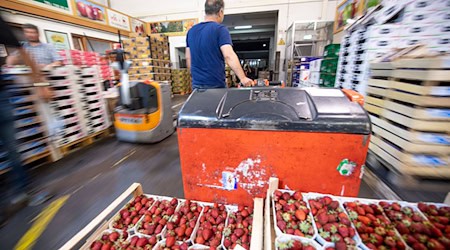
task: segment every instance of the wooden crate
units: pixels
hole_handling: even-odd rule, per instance
[[[126,190],[107,207],[87,225],[60,248],[61,249],[89,249],[91,242],[100,237],[101,233],[108,229],[109,224],[114,218],[114,212],[119,210],[120,206],[124,205],[125,202],[130,202],[129,197],[132,196],[134,198],[143,194],[144,194],[141,184],[137,183],[134,183]],[[254,201],[254,207],[252,230],[252,236],[250,248],[252,250],[259,250],[263,248],[263,234],[264,212],[263,208],[264,204],[264,200],[260,198],[256,198]]]
[[[448,168],[450,156],[450,119],[448,115],[450,111],[450,70],[444,70],[444,63],[450,62],[437,58],[432,59],[402,59],[390,64],[380,63],[372,65],[372,72],[376,72],[368,82],[367,95],[365,107],[371,116],[373,134],[371,141],[370,150],[378,156],[388,160],[391,170],[410,177],[423,177],[441,179],[450,179],[450,172]]]

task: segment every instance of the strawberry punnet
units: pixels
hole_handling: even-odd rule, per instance
[[[225,226],[225,222],[227,217],[227,213],[226,209],[224,205],[215,203],[214,206],[204,206],[203,214],[200,218],[199,226],[194,243],[209,246],[212,248],[216,248],[221,245],[222,236]]]
[[[415,250],[426,249],[450,249],[449,238],[440,230],[418,212],[411,207],[407,206],[403,206],[396,202],[391,203],[389,202],[381,201],[379,203],[387,216],[394,224],[397,230],[402,236],[408,246]]]
[[[90,249],[93,250],[103,250],[107,249],[114,250],[122,249],[121,246],[124,243],[128,236],[128,234],[126,230],[122,231],[124,232],[114,231],[108,232],[104,232],[100,238],[91,243]]]
[[[144,195],[140,195],[133,200],[124,207],[119,213],[118,217],[114,221],[112,225],[113,228],[122,230],[123,229],[129,229],[135,226],[136,224],[142,216],[150,207],[153,204],[154,200],[153,198],[149,198]]]
[[[315,250],[316,248],[311,245],[307,243],[304,243],[300,241],[296,240],[287,240],[289,241],[282,242],[278,242],[278,244],[277,245],[279,250]]]
[[[308,208],[307,203],[303,200],[303,196],[300,192],[296,192],[291,195],[289,193],[276,190],[273,195],[273,199],[275,203],[275,207],[277,226],[283,233],[288,234],[299,236],[303,237],[312,238],[314,234],[314,229],[312,223],[312,219],[309,213],[310,212]]]
[[[189,245],[185,242],[176,242],[172,236],[171,238],[167,238],[171,240],[169,241],[168,242],[166,238],[166,241],[161,243],[156,248],[156,250],[188,250]]]
[[[356,233],[351,224],[350,220],[337,201],[328,196],[323,196],[317,198],[308,200],[319,234],[325,241],[335,243],[335,249],[339,250],[342,249],[347,249],[356,248],[357,243],[354,239]]]
[[[167,224],[167,230],[164,236],[166,238],[173,237],[177,241],[187,241],[190,239],[199,217],[202,210],[202,206],[197,203],[186,200],[170,219]]]
[[[239,206],[237,212],[230,212],[227,225],[223,232],[224,236],[223,246],[227,249],[235,249],[236,245],[240,245],[242,247],[246,249],[250,249],[251,236],[252,230],[253,214],[251,208],[247,207]]]
[[[404,242],[396,234],[394,225],[389,220],[383,213],[381,207],[376,204],[363,204],[357,201],[353,202],[345,202],[344,206],[356,228],[363,243],[370,249],[381,249],[379,248],[391,249],[395,248],[401,250],[406,248]]]
[[[427,218],[435,227],[439,229],[446,238],[450,239],[450,207],[448,206],[442,206],[438,208],[435,204],[418,203],[418,207],[420,211],[424,213],[424,214]]]
[[[150,236],[157,235],[161,233],[171,217],[175,212],[175,210],[178,204],[178,201],[175,197],[171,200],[157,200],[154,204],[149,210],[145,212],[143,217],[141,221],[137,225],[137,231],[142,234]]]

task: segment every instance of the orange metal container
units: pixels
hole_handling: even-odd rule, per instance
[[[361,169],[365,161],[369,143],[370,125],[367,115],[359,105],[350,101],[341,93],[329,92],[326,100],[316,92],[307,94],[296,100],[294,95],[289,95],[290,101],[286,100],[283,92],[276,93],[274,98],[251,98],[253,90],[243,89],[239,90],[210,90],[203,92],[195,91],[180,112],[178,133],[182,172],[185,196],[188,199],[251,205],[253,197],[265,197],[268,180],[272,175],[279,178],[281,187],[308,192],[318,192],[349,196],[358,195],[362,174]],[[280,111],[279,116],[267,113],[271,105],[277,102],[283,102],[284,104],[306,102],[311,112],[296,110],[299,117],[304,116],[304,120],[294,121],[288,108],[286,112],[280,106],[272,112]],[[243,101],[237,101],[237,105],[227,105],[227,98],[235,102],[243,92],[235,93],[229,91],[250,91],[248,106],[242,114],[234,114],[233,110],[238,110]],[[328,111],[324,105],[348,106],[342,109],[343,118],[348,118],[344,127],[336,112],[330,117],[329,112],[321,116],[321,111]],[[345,175],[336,169],[345,158],[354,164],[350,175]],[[267,105],[259,114],[256,110],[262,101]],[[214,112],[215,116],[207,116],[208,111]],[[284,89],[296,93],[294,89]],[[222,114],[228,114],[225,118]],[[310,114],[311,119],[306,118]],[[330,120],[328,124],[323,122]]]

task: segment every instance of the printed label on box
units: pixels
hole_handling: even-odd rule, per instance
[[[440,144],[446,145],[450,145],[450,136],[443,134],[437,134],[423,133],[425,134],[420,134],[418,137],[419,140],[427,143]]]
[[[235,176],[234,173],[225,171],[223,172],[222,173],[222,184],[224,189],[227,190],[236,190],[237,188],[237,181]]]
[[[417,162],[417,163],[425,165],[438,166],[447,166],[447,162],[446,162],[439,157],[427,155],[417,155],[413,156],[413,161]]]
[[[433,117],[442,118],[450,118],[450,109],[426,109],[427,116],[428,115]]]

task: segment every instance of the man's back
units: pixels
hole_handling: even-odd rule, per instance
[[[191,58],[191,70],[193,86],[195,88],[225,88],[225,67],[224,58],[221,51],[221,46],[229,44],[232,45],[231,37],[226,27],[215,22],[204,22],[196,25],[189,30],[187,37],[187,46],[190,50]]]

